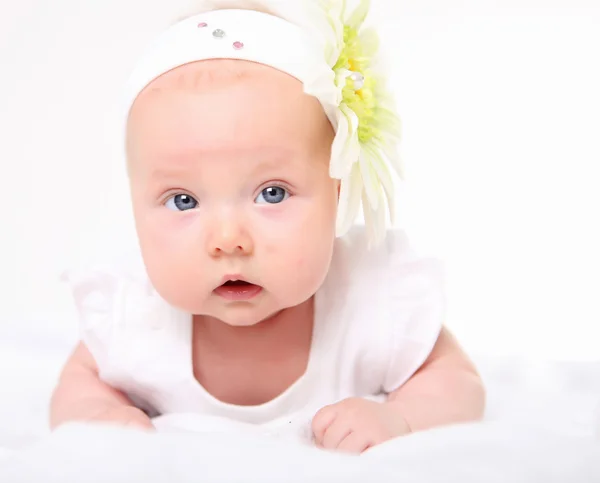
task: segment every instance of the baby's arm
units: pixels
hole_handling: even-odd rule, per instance
[[[50,415],[50,425],[52,429],[66,422],[81,421],[105,422],[128,426],[133,426],[151,429],[153,426],[148,416],[134,405],[124,394],[101,381],[98,374],[98,368],[93,357],[83,343],[80,343],[66,364],[61,375],[59,383],[52,397]]]
[[[482,381],[473,364],[462,350],[456,340],[447,329],[443,328],[432,352],[421,368],[401,387],[389,394],[388,401],[391,406],[396,407],[405,420],[411,431],[417,431],[448,424],[480,420],[483,415],[485,404],[485,392]]]
[[[449,424],[477,420],[482,417],[485,403],[485,393],[482,382],[473,365],[446,328],[443,328],[431,354],[419,370],[403,385],[388,395],[387,401],[382,403],[359,398],[350,398],[323,408],[313,418],[312,427],[317,445],[326,448],[359,453],[384,441],[416,431]]]

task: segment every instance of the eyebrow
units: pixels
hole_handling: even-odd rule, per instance
[[[260,160],[249,175],[253,176],[260,172],[273,170],[281,168],[284,162],[287,169],[299,163],[285,163],[294,158],[293,151],[283,148],[259,148],[253,156],[259,158]],[[149,174],[149,179],[153,179],[175,178],[185,173],[193,166],[189,166],[194,162],[204,158],[211,158],[211,153],[206,151],[201,154],[189,158],[166,166],[157,167],[152,169]],[[264,155],[260,156],[261,151]]]

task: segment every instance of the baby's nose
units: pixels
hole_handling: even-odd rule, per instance
[[[228,220],[219,224],[215,229],[212,236],[209,241],[208,251],[212,257],[216,257],[224,255],[250,255],[254,249],[252,239],[247,230],[238,223],[232,220]]]

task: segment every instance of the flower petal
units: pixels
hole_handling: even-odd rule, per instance
[[[337,130],[331,147],[330,176],[335,179],[342,179],[350,172],[350,166],[344,154],[347,150],[346,145],[350,136],[350,122],[344,113],[339,109],[337,119]]]
[[[338,179],[342,179],[350,173],[351,166],[358,161],[360,153],[360,145],[357,132],[358,126],[358,119],[352,110],[349,109],[342,103],[339,108],[338,125],[336,135],[333,141],[331,152],[330,174],[332,178]]]
[[[354,163],[351,170],[350,174],[341,181],[340,192],[336,225],[336,235],[339,236],[345,235],[355,221],[360,207],[362,187],[362,181],[357,163]]]
[[[386,198],[391,223],[394,224],[396,219],[395,214],[395,190],[393,177],[387,164],[380,153],[372,153],[372,168],[376,171],[379,182],[383,188]],[[365,150],[370,151],[374,149],[371,145],[365,148]]]
[[[351,135],[349,141],[347,154],[354,162],[358,161],[359,155],[360,157],[361,146],[360,142],[358,138],[358,133],[359,121],[358,117],[345,103],[340,104],[340,109],[346,116],[349,120],[350,124],[350,133]]]
[[[345,23],[350,27],[358,30],[364,22],[367,16],[370,9],[370,0],[360,0],[360,2],[356,9],[351,13],[349,17]]]
[[[371,248],[379,244],[385,237],[386,230],[385,211],[383,200],[382,198],[379,207],[375,210],[371,208],[366,196],[366,192],[363,189],[362,199],[363,211],[365,222],[365,226],[367,233],[368,243],[368,247]]]
[[[361,30],[360,35],[360,39],[363,52],[363,55],[370,58],[374,56],[379,50],[380,43],[380,39],[376,29],[372,27]]]
[[[402,159],[398,151],[395,143],[387,143],[383,142],[381,148],[382,151],[389,163],[396,172],[400,179],[405,179],[404,169]]]
[[[326,52],[328,64],[333,67],[337,61],[344,45],[344,34],[343,13],[344,7],[343,3],[338,0],[334,1],[328,0],[321,0],[320,3],[321,7],[325,14],[333,35],[332,53],[331,51],[328,56]]]
[[[390,105],[392,103],[391,99],[380,92],[377,92],[378,103],[379,105],[377,111],[377,126],[389,134],[390,138],[395,138],[398,142],[401,137],[401,122],[397,115],[388,107],[381,107]]]
[[[370,205],[375,211],[378,206],[378,193],[380,189],[380,185],[378,177],[372,165],[374,161],[372,153],[367,148],[362,150],[359,160],[359,165],[365,192]]]

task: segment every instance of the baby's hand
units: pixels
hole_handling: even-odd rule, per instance
[[[107,423],[117,425],[123,427],[127,427],[150,430],[155,429],[149,417],[141,410],[132,406],[119,405],[100,409],[87,419],[87,421],[95,423]]]
[[[371,447],[393,438],[410,433],[410,429],[398,410],[387,403],[375,402],[358,398],[351,398],[323,408],[314,416],[312,423],[312,428],[316,444],[322,448],[338,450],[355,453],[361,453]]]

